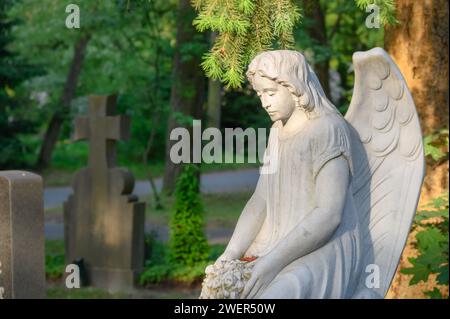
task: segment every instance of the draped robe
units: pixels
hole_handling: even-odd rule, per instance
[[[260,231],[247,251],[245,256],[264,256],[285,238],[287,234],[312,213],[317,206],[316,179],[322,168],[328,162],[340,156],[347,160],[350,176],[352,172],[352,164],[350,138],[350,132],[346,120],[337,113],[324,115],[308,120],[304,126],[289,134],[283,134],[278,129],[278,136],[271,131],[267,151],[270,157],[277,156],[278,168],[270,174],[261,174],[255,192],[265,200],[266,216]],[[326,244],[314,251],[299,258],[286,266],[274,279],[266,289],[256,296],[260,298],[351,298],[354,293],[362,268],[361,264],[362,244],[360,228],[351,190],[351,176],[350,183],[341,186],[348,188],[340,224]],[[277,121],[272,127],[280,128],[281,122]],[[306,229],[312,233],[321,229]]]

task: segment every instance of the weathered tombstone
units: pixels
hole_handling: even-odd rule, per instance
[[[88,283],[93,286],[113,291],[131,289],[144,264],[144,241],[145,203],[139,202],[136,196],[130,195],[134,187],[134,180],[132,174],[127,170],[116,167],[116,157],[115,142],[128,138],[130,118],[123,116],[114,116],[116,105],[116,96],[91,96],[89,100],[89,115],[85,117],[78,117],[75,121],[74,141],[89,139],[89,160],[88,167],[79,170],[74,176],[72,184],[74,191],[64,206],[66,260],[68,264],[73,263],[77,260],[83,260],[86,270]]]
[[[28,172],[18,171],[2,171],[0,175],[0,298],[11,299],[32,299],[45,297],[45,262],[43,197],[42,180],[40,176]]]

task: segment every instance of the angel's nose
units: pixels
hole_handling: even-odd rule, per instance
[[[267,109],[271,107],[271,105],[269,104],[263,104],[263,108],[267,110]]]
[[[261,98],[262,107],[266,110],[268,110],[271,106],[270,100],[265,96],[263,95]]]

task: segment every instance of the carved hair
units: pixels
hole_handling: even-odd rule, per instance
[[[288,89],[292,95],[296,106],[304,110],[308,118],[312,118],[329,113],[339,113],[335,107],[327,98],[323,90],[317,77],[303,55],[299,52],[291,50],[276,50],[263,52],[257,55],[251,62],[246,73],[247,77],[252,85],[254,76],[257,72],[261,76],[274,81]]]

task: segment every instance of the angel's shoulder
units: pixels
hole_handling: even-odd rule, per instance
[[[309,126],[310,136],[314,139],[329,139],[330,135],[348,137],[349,133],[348,125],[346,121],[340,114],[334,113],[330,113],[310,120],[310,128]]]

